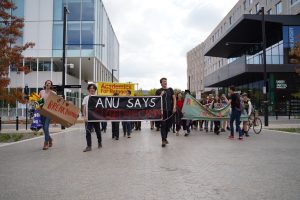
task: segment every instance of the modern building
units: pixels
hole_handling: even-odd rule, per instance
[[[236,4],[226,16],[212,32],[205,41],[187,53],[188,73],[192,93],[200,90],[202,93],[209,88],[215,88],[223,93],[229,85],[236,85],[241,92],[248,92],[257,109],[261,109],[264,98],[263,91],[263,76],[264,68],[263,64],[262,39],[262,14],[258,12],[263,6],[265,11],[266,37],[266,54],[268,90],[269,108],[270,111],[287,110],[288,102],[295,97],[292,95],[300,91],[300,76],[295,72],[299,64],[299,58],[294,54],[299,47],[300,37],[300,0],[240,0]],[[196,73],[203,70],[203,74]],[[201,68],[201,70],[195,70],[195,68]]]
[[[29,73],[18,72],[15,68],[11,68],[9,74],[11,81],[9,87],[14,88],[20,87],[23,88],[28,85],[30,93],[37,92],[42,89],[45,80],[51,79],[55,85],[62,85],[62,72],[64,67],[62,62],[63,36],[63,15],[64,5],[68,8],[67,20],[66,43],[66,67],[65,65],[66,76],[65,85],[82,85],[82,89],[66,89],[66,95],[68,100],[72,100],[76,105],[81,106],[82,97],[86,91],[87,82],[111,81],[114,74],[113,80],[118,82],[119,76],[119,43],[102,1],[103,0],[13,0],[18,8],[12,13],[24,19],[23,37],[18,40],[21,45],[30,42],[36,43],[34,48],[26,50],[23,54],[24,56],[23,65],[29,67]],[[10,110],[9,114],[14,116],[14,110]],[[8,105],[0,105],[0,107],[5,107]],[[4,116],[6,112],[2,112]],[[18,113],[19,117],[22,114]]]

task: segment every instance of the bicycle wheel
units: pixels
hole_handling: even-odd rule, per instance
[[[260,118],[256,117],[255,118],[252,125],[253,127],[254,132],[257,134],[259,134],[261,132],[262,128],[262,122]]]

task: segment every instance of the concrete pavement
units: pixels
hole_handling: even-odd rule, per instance
[[[93,151],[86,153],[81,152],[86,144],[83,129],[71,130],[53,136],[54,140],[54,147],[47,151],[41,151],[43,138],[36,139],[7,146],[0,147],[0,199],[8,200],[22,199],[26,200],[55,199],[73,200],[75,199],[90,200],[101,199],[110,200],[171,199],[223,199],[239,200],[252,199],[270,199],[275,200],[290,199],[300,199],[300,135],[282,134],[266,130],[258,135],[253,135],[243,141],[227,140],[227,133],[217,136],[212,133],[193,131],[190,137],[176,136],[171,132],[169,138],[170,144],[165,148],[161,148],[159,132],[150,131],[148,124],[143,123],[141,131],[134,131],[133,137],[129,139],[121,137],[119,141],[112,140],[110,128],[103,136],[103,149],[97,149],[94,145]],[[96,137],[94,133],[92,140],[95,145]]]

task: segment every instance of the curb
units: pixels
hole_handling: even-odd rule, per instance
[[[0,148],[3,147],[10,146],[12,145],[21,143],[34,140],[39,139],[44,137],[43,135],[41,136],[39,136],[23,140],[15,142],[7,143],[0,143]],[[73,129],[71,129],[58,132],[51,134],[53,136],[58,135],[64,133],[70,132],[79,129],[77,128]]]
[[[266,130],[271,132],[272,134],[272,132],[281,133],[282,134],[283,133],[293,135],[299,135],[300,137],[300,133],[296,133],[284,131],[277,130],[267,129],[263,128],[262,130]]]

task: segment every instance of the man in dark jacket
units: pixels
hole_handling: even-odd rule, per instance
[[[172,115],[176,112],[176,98],[173,89],[167,87],[167,79],[165,78],[161,78],[160,81],[162,88],[161,88],[156,91],[156,95],[158,95],[162,96],[163,105],[162,103],[163,109],[163,114],[161,124],[161,133],[162,143],[162,147],[164,147],[169,143],[167,139],[168,131],[170,130],[171,124]]]

